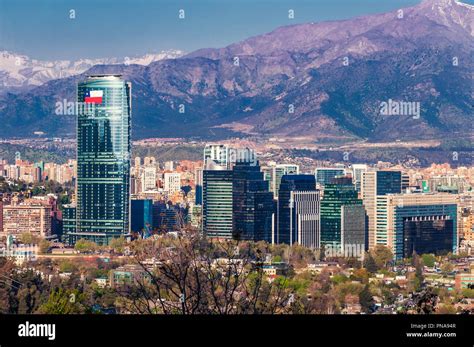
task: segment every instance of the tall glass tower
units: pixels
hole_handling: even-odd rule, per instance
[[[113,238],[129,234],[130,224],[130,160],[131,144],[130,140],[131,120],[131,84],[122,80],[121,75],[93,75],[78,84],[77,99],[78,103],[86,103],[94,107],[86,107],[84,112],[79,112],[77,124],[77,184],[76,227],[74,231],[69,233],[66,238],[68,243],[73,244],[80,238],[88,239],[102,245],[107,244]]]

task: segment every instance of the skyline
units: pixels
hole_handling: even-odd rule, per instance
[[[257,35],[272,31],[278,27],[303,23],[342,20],[414,6],[422,1],[416,0],[395,0],[388,3],[371,0],[352,2],[345,0],[320,0],[316,2],[305,0],[293,2],[289,0],[279,0],[277,4],[264,0],[254,3],[249,0],[243,0],[233,3],[208,0],[196,4],[189,0],[184,0],[179,5],[166,0],[154,2],[143,0],[133,2],[133,8],[128,0],[116,2],[110,7],[110,0],[105,0],[94,4],[89,0],[82,2],[47,0],[40,3],[29,0],[14,2],[7,0],[0,0],[0,49],[27,55],[38,60],[58,60],[63,59],[76,60],[86,58],[134,57],[173,49],[182,50],[188,53],[201,48],[218,48]],[[178,12],[181,8],[185,10],[185,19],[178,19]],[[294,19],[287,18],[289,9],[294,10]],[[74,19],[69,18],[70,9],[74,9]],[[105,35],[109,44],[104,45],[102,39]],[[124,24],[124,29],[115,29]],[[464,3],[474,4],[471,0]],[[342,5],[345,11],[339,10]]]

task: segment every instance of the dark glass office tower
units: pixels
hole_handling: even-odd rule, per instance
[[[130,224],[129,216],[130,212],[130,196],[129,192],[130,172],[130,154],[131,146],[130,139],[131,117],[131,84],[123,81],[120,75],[97,75],[87,77],[86,81],[78,83],[77,100],[81,103],[86,103],[90,106],[78,114],[77,129],[77,192],[76,215],[76,230],[69,233],[67,239],[70,244],[74,244],[77,240],[83,238],[91,240],[99,244],[108,244],[111,239],[129,234]]]
[[[233,238],[241,240],[266,241],[271,243],[272,223],[272,216],[274,208],[273,197],[273,193],[269,191],[268,184],[264,179],[264,174],[260,170],[260,165],[246,162],[236,162],[233,168],[233,183],[232,187],[233,205]]]
[[[324,194],[321,203],[321,245],[325,245],[329,244],[334,245],[341,245],[341,224],[343,215],[341,213],[342,206],[355,205],[362,205],[362,200],[358,198],[358,193],[353,184],[345,182],[341,180],[341,184],[327,184],[324,188]],[[365,221],[363,218],[360,226],[362,233],[365,233]]]
[[[292,217],[292,211],[294,214],[294,201],[291,202],[292,192],[316,192],[316,180],[314,175],[302,175],[284,175],[281,180],[280,188],[278,193],[277,216],[278,225],[274,242],[278,244],[283,243],[289,244],[297,241],[297,219]]]
[[[434,216],[430,217],[413,217],[405,218],[403,222],[403,256],[407,258],[412,256],[414,252],[421,254],[433,253],[439,255],[446,254],[453,251],[453,235],[455,231],[453,219],[449,219],[445,216]]]
[[[402,175],[401,171],[376,171],[377,179],[376,185],[377,189],[376,195],[397,194],[401,193],[402,183]]]
[[[138,200],[131,200],[131,231],[137,233],[144,235],[148,232],[149,234],[153,229],[153,200],[147,200],[142,199]]]

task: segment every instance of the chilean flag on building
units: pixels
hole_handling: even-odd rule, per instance
[[[89,91],[86,91],[84,101],[86,103],[102,104],[103,95],[103,91],[101,90],[93,90]]]

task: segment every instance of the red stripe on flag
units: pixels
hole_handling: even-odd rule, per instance
[[[102,99],[104,98],[100,97],[85,97],[85,103],[91,103],[100,104],[102,103]]]

